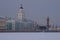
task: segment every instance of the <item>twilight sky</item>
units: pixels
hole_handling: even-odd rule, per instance
[[[17,16],[20,4],[22,3],[24,8],[24,12],[27,19],[35,20],[36,21],[41,25],[46,25],[46,19],[48,15],[50,18],[50,24],[60,25],[60,0],[0,0],[0,16],[6,16],[10,17],[10,16],[14,18],[18,17]]]

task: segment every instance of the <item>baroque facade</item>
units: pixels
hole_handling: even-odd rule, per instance
[[[24,7],[23,9],[22,3],[20,9],[19,7],[18,18],[17,19],[5,18],[2,20],[0,20],[0,29],[6,29],[5,31],[22,31],[20,32],[25,31],[34,31],[35,27],[33,26],[35,25],[34,21],[25,19],[24,10],[23,11]],[[2,18],[1,17],[1,19],[2,19]],[[6,19],[6,20],[5,21],[5,19]],[[1,31],[2,31],[3,30],[1,30]]]

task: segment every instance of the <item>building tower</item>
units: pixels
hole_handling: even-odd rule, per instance
[[[47,29],[49,29],[49,21],[50,21],[49,17],[47,17]]]
[[[25,18],[24,19],[25,15],[24,17],[23,7],[21,3],[21,7],[19,9],[18,16],[18,20],[19,20],[23,21]]]
[[[38,22],[34,21],[34,31],[38,30],[37,29],[37,23]]]

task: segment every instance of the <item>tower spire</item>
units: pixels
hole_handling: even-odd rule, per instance
[[[49,22],[50,20],[48,15],[47,20],[47,27],[49,30],[49,25],[50,27]]]
[[[47,18],[47,25],[49,28],[49,15]]]
[[[19,5],[21,6],[20,9],[24,9],[23,8],[22,4]]]
[[[22,4],[20,4],[20,6],[18,14],[18,19],[20,20],[24,20],[25,18],[25,17]]]

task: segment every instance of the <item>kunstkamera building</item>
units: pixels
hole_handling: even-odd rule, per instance
[[[28,20],[25,18],[25,15],[24,15],[24,9],[21,3],[21,7],[19,8],[18,15],[17,19],[12,19],[7,17],[3,18],[2,17],[0,18],[0,22],[2,21],[2,23],[0,23],[0,24],[2,24],[2,25],[0,25],[0,29],[1,29],[0,31],[21,31],[22,32],[22,31],[36,31],[36,23],[33,21],[32,20]],[[3,19],[1,20],[1,19]],[[3,21],[2,20],[3,20]]]

